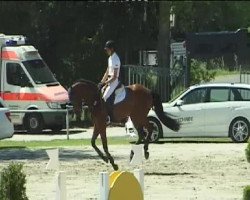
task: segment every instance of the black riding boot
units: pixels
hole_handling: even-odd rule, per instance
[[[110,122],[113,121],[113,111],[114,97],[115,97],[114,92],[107,100],[105,104],[106,104],[107,111],[110,119]]]

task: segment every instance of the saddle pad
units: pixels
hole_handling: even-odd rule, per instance
[[[124,86],[121,87],[117,89],[116,88],[115,94],[115,98],[114,105],[124,100],[126,96],[126,91]]]

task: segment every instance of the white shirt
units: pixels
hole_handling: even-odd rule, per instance
[[[118,69],[117,72],[117,79],[119,76],[121,62],[120,64],[120,60],[117,54],[115,52],[109,57],[108,62],[108,75],[113,76],[114,74],[114,69]]]

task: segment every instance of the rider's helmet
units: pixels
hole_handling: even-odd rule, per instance
[[[115,49],[115,42],[112,40],[108,40],[105,45],[104,49],[106,50],[107,49],[111,49],[111,48]]]

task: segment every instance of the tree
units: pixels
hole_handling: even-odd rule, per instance
[[[164,99],[161,100],[169,100],[170,98],[170,76],[169,78],[170,72],[170,37],[169,39],[170,33],[169,35],[170,29],[170,2],[166,1],[161,1],[163,2],[159,2],[159,24],[158,43],[158,63],[159,67],[163,67],[167,68],[167,76],[166,85],[165,83],[162,85],[166,87],[164,91],[166,91],[166,94],[162,94]]]

